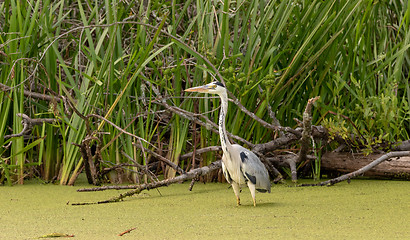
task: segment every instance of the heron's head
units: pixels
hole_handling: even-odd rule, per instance
[[[226,92],[226,90],[225,86],[221,83],[217,81],[215,81],[208,84],[201,86],[185,89],[185,91],[190,92],[210,93],[213,94],[220,94],[224,92]]]

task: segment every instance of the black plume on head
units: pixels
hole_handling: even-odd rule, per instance
[[[220,87],[225,87],[221,82],[217,81],[213,82],[217,85],[222,86]]]

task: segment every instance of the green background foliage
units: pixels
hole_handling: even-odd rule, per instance
[[[199,113],[217,124],[219,99],[213,98],[186,99],[183,89],[213,81],[220,72],[227,87],[249,111],[268,122],[273,122],[270,107],[281,125],[295,127],[294,117],[300,119],[308,98],[321,96],[313,114],[314,124],[322,124],[335,133],[349,137],[353,134],[362,137],[354,142],[359,146],[369,146],[383,141],[392,142],[409,139],[410,1],[399,0],[383,1],[240,1],[109,1],[85,1],[81,0],[39,1],[6,0],[0,4],[0,82],[4,91],[0,91],[0,182],[21,182],[27,176],[40,176],[46,180],[58,178],[61,184],[72,184],[83,163],[78,147],[88,133],[99,130],[97,137],[105,167],[127,162],[121,150],[143,165],[148,165],[153,157],[133,146],[136,140],[94,117],[89,125],[78,115],[67,108],[69,101],[82,115],[97,114],[145,140],[141,142],[145,147],[166,157],[187,170],[195,164],[192,160],[180,161],[179,156],[196,148],[219,145],[219,136],[208,129],[194,124],[188,119],[172,112],[166,106]],[[262,143],[273,140],[275,133],[263,127],[231,103],[227,119],[228,131],[254,143]],[[57,118],[61,122],[34,126],[29,137],[4,137],[23,131],[21,120],[16,113],[24,113],[33,118]],[[24,95],[23,90],[54,96],[62,96],[64,100],[42,100]],[[206,165],[217,157],[214,153],[207,153],[195,165]],[[127,176],[130,181],[139,181],[136,168],[128,167]],[[162,167],[165,177],[175,176],[173,169]]]

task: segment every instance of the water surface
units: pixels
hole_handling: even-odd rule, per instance
[[[192,192],[188,192],[189,183],[173,185],[156,190],[145,191],[140,195],[128,198],[118,203],[81,206],[73,206],[68,203],[77,202],[106,200],[124,191],[113,190],[101,192],[78,193],[76,189],[88,186],[84,183],[73,187],[48,184],[42,184],[37,181],[28,181],[25,185],[12,187],[0,186],[0,239],[34,239],[52,233],[70,234],[76,237],[67,239],[410,239],[410,182],[402,181],[372,180],[352,180],[350,184],[343,182],[331,187],[309,187],[299,188],[282,185],[273,185],[271,194],[257,193],[257,208],[253,207],[251,196],[248,189],[243,189],[241,196],[242,206],[237,207],[233,192],[226,183],[196,183]],[[117,235],[131,228],[137,228],[121,237]]]

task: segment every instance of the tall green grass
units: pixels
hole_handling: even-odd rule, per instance
[[[184,98],[183,88],[211,82],[221,74],[227,87],[249,111],[267,122],[275,122],[270,118],[268,107],[272,108],[281,125],[295,127],[294,117],[300,119],[307,100],[315,96],[321,96],[313,114],[314,124],[324,124],[330,129],[347,136],[351,133],[364,137],[355,144],[369,147],[383,141],[392,142],[409,139],[410,119],[409,57],[410,53],[410,12],[409,1],[258,1],[227,0],[221,1],[93,1],[71,0],[49,1],[29,1],[7,0],[0,4],[0,72],[0,83],[9,86],[12,90],[0,91],[0,182],[19,183],[32,172],[48,181],[58,178],[59,184],[73,184],[77,175],[82,168],[82,161],[77,144],[81,144],[87,134],[99,138],[90,145],[100,144],[102,158],[101,169],[129,161],[121,152],[133,157],[138,163],[171,177],[175,175],[174,170],[162,164],[152,165],[154,160],[148,153],[135,147],[136,139],[121,133],[112,126],[94,118],[89,120],[89,125],[73,111],[67,112],[67,100],[83,115],[94,113],[104,117],[124,129],[137,135],[151,144],[141,142],[144,148],[159,153],[185,169],[190,167],[190,160],[180,161],[179,156],[194,149],[219,144],[219,136],[203,127],[192,128],[192,122],[166,110],[160,102],[192,112],[200,113],[217,124],[219,100],[215,98],[205,99]],[[228,131],[254,143],[271,141],[275,134],[261,125],[230,102],[227,123]],[[60,123],[34,126],[30,136],[7,139],[3,136],[21,132],[22,126],[16,113],[24,113],[33,118],[58,118]],[[135,167],[125,167],[109,177],[113,182],[125,177],[132,181],[150,180]],[[64,101],[46,101],[23,96],[23,90],[66,97]],[[205,165],[219,157],[214,152],[201,157],[201,164]],[[346,115],[352,122],[346,121]]]

